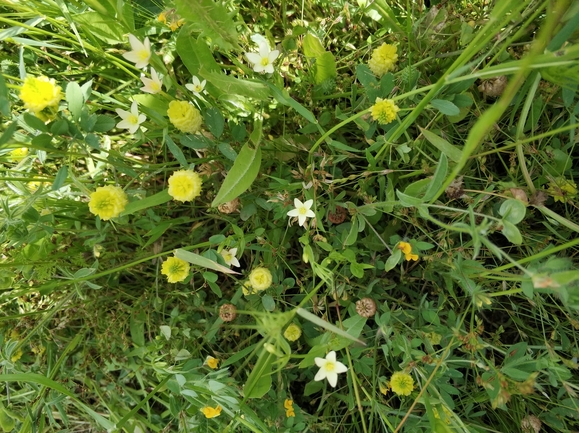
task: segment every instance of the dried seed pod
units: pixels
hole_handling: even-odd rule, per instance
[[[363,317],[368,318],[372,317],[376,313],[377,307],[375,301],[370,298],[366,297],[361,299],[356,302],[356,310],[359,315]]]
[[[236,318],[237,314],[237,309],[233,304],[227,303],[228,304],[224,304],[220,307],[219,314],[220,318],[225,322],[230,322],[234,320]]]
[[[240,203],[240,201],[238,197],[233,200],[225,203],[219,204],[218,209],[221,213],[228,214],[239,211]]]
[[[534,415],[527,415],[526,417],[521,420],[521,429],[522,429],[524,433],[539,433],[541,429],[542,424],[539,418],[538,418]]]
[[[346,208],[337,205],[334,212],[329,212],[328,215],[328,219],[331,223],[335,224],[339,224],[343,223],[346,219],[348,212]]]

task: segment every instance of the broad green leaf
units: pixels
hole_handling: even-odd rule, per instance
[[[239,275],[239,273],[232,270],[218,263],[200,255],[191,252],[184,249],[176,249],[175,252],[175,257],[179,258],[192,264],[201,267],[214,270],[220,272],[228,274],[235,274]]]
[[[262,83],[263,82],[237,78],[220,72],[212,72],[202,68],[198,73],[203,78],[213,85],[221,90],[225,94],[232,94],[260,100],[265,100],[269,98],[270,94],[266,84]]]
[[[261,398],[270,390],[272,383],[272,379],[271,375],[272,365],[276,357],[275,355],[267,351],[264,346],[262,349],[257,362],[253,368],[244,386],[243,391],[245,398]]]
[[[164,138],[167,144],[167,146],[169,150],[177,160],[183,167],[188,167],[189,165],[186,158],[181,150],[174,142],[167,133]],[[165,128],[165,134],[167,130]]]
[[[68,171],[67,166],[62,166],[57,173],[53,182],[52,186],[52,190],[55,191],[61,188],[64,184],[68,176]]]
[[[168,190],[164,190],[160,192],[146,198],[133,201],[127,204],[124,211],[121,214],[121,216],[129,215],[142,210],[160,205],[168,202],[173,198],[168,194]]]
[[[362,346],[366,346],[366,343],[353,336],[347,332],[324,320],[304,309],[299,306],[296,311],[298,315],[311,322],[315,325],[322,327],[329,331],[346,338],[356,342],[362,345]]]
[[[458,115],[460,112],[459,108],[453,103],[449,101],[440,99],[434,99],[430,101],[431,105],[445,115],[454,116]]]
[[[214,58],[205,40],[200,37],[196,38],[192,36],[189,28],[183,27],[179,33],[176,43],[176,49],[179,56],[188,70],[193,75],[198,75],[202,69],[211,72],[220,72],[220,67]]]
[[[41,120],[37,117],[29,113],[24,113],[23,115],[23,119],[25,123],[31,127],[41,131],[46,132],[48,131],[48,128],[46,124]]]
[[[522,221],[525,216],[526,212],[526,208],[524,204],[519,200],[515,199],[506,199],[502,204],[499,210],[500,215],[503,217],[503,220],[507,220],[513,224],[517,224]]]
[[[324,53],[325,49],[318,38],[310,33],[309,33],[304,36],[302,46],[303,50],[306,57],[312,57],[316,58]]]
[[[514,224],[507,220],[503,219],[502,221],[503,227],[501,233],[512,243],[516,245],[522,244],[522,236],[519,230]]]
[[[399,262],[402,256],[402,251],[399,249],[395,249],[390,257],[386,260],[384,271],[387,272],[393,269]]]
[[[141,311],[140,313],[131,315],[130,320],[130,330],[131,338],[134,344],[139,347],[143,347],[145,344],[144,328],[145,320],[146,319],[145,314]]]
[[[81,113],[84,104],[84,100],[79,83],[72,81],[67,84],[66,89],[66,99],[68,106],[68,108],[74,120],[77,121],[80,119]]]
[[[435,173],[430,182],[423,198],[425,201],[429,201],[434,198],[438,190],[442,185],[447,176],[448,166],[448,160],[446,154],[441,153],[440,159],[436,169]]]
[[[328,79],[334,78],[337,76],[336,63],[334,55],[330,52],[324,52],[321,56],[316,57],[315,70],[315,83],[319,84],[323,82]]]
[[[236,25],[231,17],[235,12],[231,13],[220,3],[215,2],[212,0],[176,0],[175,4],[178,14],[188,22],[193,30],[200,32],[202,36],[207,38],[224,50],[242,50],[238,43],[238,35],[236,29]]]
[[[148,117],[159,125],[163,126],[167,126],[166,114],[168,109],[169,103],[167,100],[156,95],[143,93],[141,94],[133,95],[133,99],[138,102],[140,111],[146,114]]]
[[[400,203],[403,207],[416,207],[420,206],[423,202],[422,198],[418,198],[405,194],[398,190],[396,190],[396,195],[399,199]]]
[[[224,117],[218,109],[214,107],[211,107],[204,112],[204,120],[210,132],[217,138],[221,136],[223,132],[225,123]]]
[[[439,150],[447,156],[450,161],[458,162],[461,158],[462,154],[462,150],[435,134],[427,130],[420,128],[422,135],[433,145]]]
[[[84,31],[108,44],[113,45],[119,44],[125,42],[125,29],[114,16],[107,16],[98,12],[90,12],[82,11],[84,12],[74,15],[73,16],[75,22],[79,23]]]
[[[232,167],[229,171],[220,189],[210,206],[215,207],[219,205],[230,201],[236,198],[248,189],[255,179],[259,171],[261,163],[261,151],[260,147],[250,148],[248,144],[245,144],[240,151]]]
[[[318,123],[317,119],[312,112],[299,103],[293,99],[285,89],[282,91],[272,84],[271,83],[267,83],[272,93],[276,100],[282,104],[290,106],[292,108],[310,122],[317,125]]]
[[[17,121],[13,121],[5,130],[0,137],[0,147],[9,142],[17,129],[18,129],[18,123]]]
[[[166,340],[170,340],[172,332],[171,327],[166,325],[161,325],[160,328],[160,330],[163,335],[166,339]]]

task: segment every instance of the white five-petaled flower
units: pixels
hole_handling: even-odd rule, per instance
[[[162,82],[160,78],[155,69],[151,68],[151,78],[149,78],[142,76],[141,81],[143,82],[144,86],[139,89],[145,92],[153,94],[158,93],[162,91]]]
[[[260,72],[273,73],[274,71],[273,63],[279,55],[279,50],[274,50],[270,51],[268,45],[265,43],[261,43],[258,53],[253,52],[249,52],[245,53],[245,56],[249,62],[253,64],[253,70],[256,72]]]
[[[123,110],[119,108],[115,110],[122,119],[116,126],[119,128],[128,129],[130,133],[134,134],[139,128],[141,123],[143,123],[146,119],[146,115],[138,113],[138,106],[136,101],[133,101],[130,111]]]
[[[320,369],[314,378],[315,381],[320,381],[326,378],[331,386],[335,387],[337,383],[338,374],[346,372],[348,369],[344,364],[336,360],[336,351],[330,351],[325,358],[315,357],[315,363]]]
[[[205,91],[204,89],[206,84],[206,80],[200,81],[198,77],[193,75],[192,79],[192,83],[193,84],[189,83],[184,86],[191,91],[192,91],[195,96],[197,97],[201,97],[201,94],[206,92]]]
[[[313,204],[313,199],[308,200],[303,203],[298,199],[296,198],[294,202],[295,209],[291,210],[287,213],[287,216],[294,217],[298,217],[299,226],[303,226],[305,223],[307,218],[311,218],[315,217],[315,213],[310,209]]]
[[[221,254],[225,262],[228,266],[232,265],[236,267],[240,267],[240,264],[238,260],[235,256],[237,252],[237,248],[233,248],[228,251],[227,250],[223,250],[222,249]]]
[[[123,57],[131,62],[135,63],[135,67],[140,69],[146,67],[149,63],[151,55],[151,49],[150,42],[148,37],[145,38],[144,43],[141,43],[133,34],[128,34],[129,40],[132,50],[127,52],[123,54]]]

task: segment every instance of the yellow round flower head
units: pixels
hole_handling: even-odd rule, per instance
[[[383,43],[380,47],[376,48],[373,52],[370,60],[369,59],[368,65],[372,72],[377,76],[381,76],[394,69],[396,63],[398,59],[397,50],[396,46]]]
[[[291,323],[285,330],[283,335],[288,341],[293,342],[299,339],[302,333],[302,332],[299,326],[293,323]]]
[[[107,220],[119,216],[120,214],[125,208],[128,201],[126,193],[118,186],[107,185],[103,187],[99,187],[90,195],[89,208],[90,212],[98,216],[103,220]]]
[[[402,372],[395,372],[392,376],[390,382],[390,386],[393,392],[398,395],[402,395],[406,396],[410,395],[414,387],[414,381],[412,377],[408,373]]]
[[[43,120],[56,113],[59,103],[62,98],[62,91],[61,87],[57,85],[54,79],[50,79],[44,76],[38,77],[28,76],[24,81],[19,97],[24,102],[24,107]],[[49,113],[40,113],[48,108]]]
[[[388,99],[376,98],[376,102],[371,108],[371,114],[373,119],[377,121],[381,124],[387,124],[391,122],[396,119],[397,112],[399,111],[399,107],[395,104],[393,100]]]
[[[169,104],[169,108],[167,112],[170,121],[176,128],[185,133],[194,134],[199,130],[202,122],[202,118],[200,113],[190,102],[173,100]]]
[[[251,272],[249,276],[249,281],[253,289],[257,291],[262,291],[267,289],[271,286],[272,282],[272,276],[271,272],[267,269],[262,267],[258,267]]]
[[[191,170],[180,170],[173,173],[168,180],[169,189],[168,190],[169,195],[175,200],[184,202],[192,200],[200,195],[202,184],[201,177],[195,172]]]
[[[189,274],[190,268],[189,263],[183,260],[176,257],[171,257],[164,261],[161,268],[161,274],[166,275],[169,283],[175,283],[180,282],[186,279]]]
[[[19,161],[23,159],[28,155],[29,149],[25,147],[21,147],[23,148],[17,148],[13,150],[9,153],[9,156],[12,161]]]
[[[219,360],[218,359],[211,356],[208,356],[206,360],[206,364],[207,364],[209,368],[213,369],[217,369],[218,367]]]

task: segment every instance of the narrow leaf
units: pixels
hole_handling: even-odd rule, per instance
[[[261,164],[261,151],[260,147],[250,148],[248,144],[245,144],[240,151],[232,167],[226,177],[217,195],[210,206],[215,207],[223,203],[231,201],[246,191],[256,178]]]
[[[176,249],[175,252],[175,256],[180,259],[188,262],[194,265],[202,267],[224,273],[229,274],[235,274],[239,275],[239,273],[234,271],[207,258],[197,254],[187,251],[183,249]]]
[[[298,315],[311,322],[315,325],[322,327],[329,331],[346,338],[356,342],[362,345],[362,346],[366,346],[366,343],[354,337],[347,332],[324,320],[304,309],[298,307],[296,311]]]
[[[423,136],[433,145],[448,157],[448,159],[454,162],[458,162],[461,158],[462,154],[462,150],[455,146],[450,143],[439,136],[427,130],[420,128]]]
[[[448,160],[446,154],[441,153],[440,160],[437,166],[437,168],[433,177],[431,180],[423,198],[425,201],[429,201],[435,197],[436,193],[443,183],[447,175],[448,165]]]
[[[163,191],[148,197],[128,203],[124,210],[121,214],[121,216],[133,214],[134,213],[147,208],[154,207],[167,202],[173,198],[168,194],[168,190],[163,190]]]

